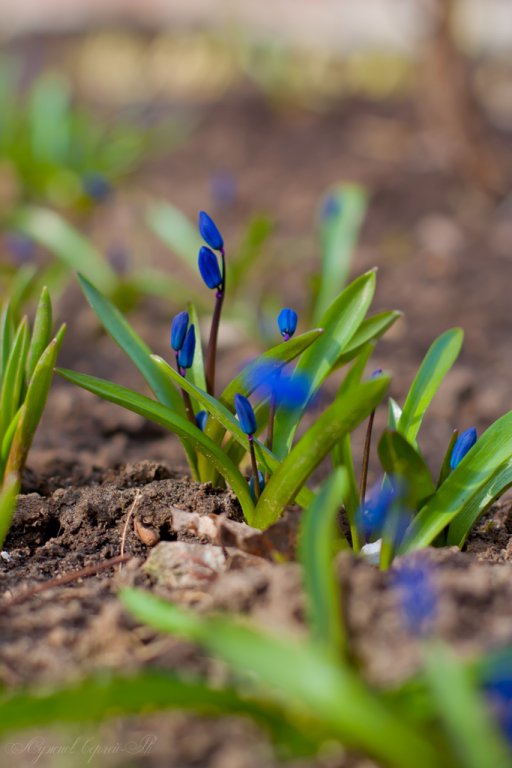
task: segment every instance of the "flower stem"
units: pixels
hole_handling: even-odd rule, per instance
[[[216,302],[210,329],[210,333],[206,356],[205,371],[206,385],[208,394],[214,395],[215,385],[215,376],[217,345],[217,340],[223,303],[225,294],[226,277],[225,272],[225,254],[224,249],[221,249],[222,273],[222,282],[217,290],[216,297]]]
[[[364,503],[366,492],[369,461],[373,424],[375,416],[375,410],[373,410],[369,417],[366,434],[363,455],[360,485],[360,499],[362,505]]]
[[[186,415],[189,421],[195,426],[197,426],[190,396],[188,392],[181,388],[181,392],[184,404],[185,410]],[[187,371],[180,367],[178,361],[178,356],[176,353],[176,366],[179,373],[184,379]]]
[[[249,435],[248,437],[252,471],[254,479],[254,488],[255,498],[258,499],[261,493],[261,491],[258,474],[258,470],[254,447],[253,436]]]

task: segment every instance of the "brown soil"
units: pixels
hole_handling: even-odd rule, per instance
[[[256,209],[271,211],[279,226],[269,255],[274,266],[258,277],[254,294],[282,285],[282,302],[304,308],[315,255],[312,227],[315,204],[328,185],[342,178],[366,183],[372,192],[371,205],[352,273],[379,265],[379,283],[375,308],[400,308],[406,316],[378,347],[374,363],[393,370],[393,395],[401,400],[424,352],[438,332],[457,324],[467,332],[464,353],[433,405],[421,437],[426,456],[436,467],[454,426],[483,428],[510,407],[510,291],[512,234],[509,201],[496,206],[477,189],[467,187],[436,160],[410,106],[347,102],[329,114],[275,113],[258,95],[244,91],[207,110],[201,127],[187,144],[163,162],[144,169],[142,187],[170,198],[192,216],[203,206],[216,214],[228,241],[235,238],[245,217]],[[115,596],[120,584],[141,584],[194,609],[244,612],[265,626],[280,631],[303,631],[303,598],[299,566],[292,560],[298,517],[292,512],[272,531],[262,535],[242,525],[237,504],[231,494],[189,482],[180,448],[164,431],[57,380],[31,456],[14,524],[5,546],[10,559],[0,561],[3,598],[0,607],[0,681],[8,686],[68,681],[103,668],[131,671],[145,665],[198,672],[221,681],[226,671],[185,642],[137,627],[121,608]],[[466,552],[428,550],[441,596],[435,631],[466,656],[512,642],[511,514],[505,501],[491,511],[472,534]],[[157,738],[146,753],[100,755],[97,765],[187,768],[260,768],[277,764],[267,741],[253,726],[232,717],[213,722],[179,713],[85,729],[85,734],[98,744],[140,742],[146,735]],[[384,686],[405,678],[418,666],[418,647],[404,629],[390,575],[346,555],[338,562],[350,641],[368,679]],[[71,323],[60,364],[140,388],[142,383],[111,340],[100,335],[84,302],[73,288],[61,301],[60,315]],[[101,245],[130,236],[138,226],[141,194],[129,188],[97,213],[92,230]],[[153,301],[132,316],[132,322],[157,353],[165,353],[171,309]],[[131,510],[125,545],[129,561],[96,575],[33,594],[35,585],[120,555],[125,524]],[[227,168],[239,178],[238,195],[231,209],[216,209],[208,194],[210,174]],[[225,380],[257,347],[240,333],[239,339],[221,339],[221,379]],[[2,749],[21,766],[34,764],[30,733],[21,735],[17,753],[9,742]],[[169,263],[169,255],[148,235],[137,235],[137,246],[152,252],[154,263]],[[504,168],[511,169],[511,137],[492,135]],[[35,733],[46,744],[73,744],[75,731]],[[319,759],[314,766],[347,767],[351,758]],[[87,765],[83,752],[76,750],[65,765]],[[290,562],[276,564],[271,555],[275,549]],[[50,755],[40,755],[38,765],[55,765]]]

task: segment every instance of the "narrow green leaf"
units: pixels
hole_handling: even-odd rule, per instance
[[[440,768],[445,762],[436,749],[421,735],[394,715],[360,680],[348,666],[334,662],[323,650],[312,645],[298,642],[295,638],[269,635],[231,620],[218,617],[205,619],[141,590],[125,589],[121,593],[122,602],[135,617],[161,631],[177,634],[200,644],[210,652],[223,659],[239,674],[250,675],[272,690],[279,691],[279,700],[285,702],[295,712],[317,717],[345,745],[355,747],[395,768],[411,768],[411,754],[416,768]]]
[[[57,358],[67,326],[63,325],[38,360],[29,383],[22,410],[10,448],[6,463],[6,473],[13,472],[21,472],[23,468],[36,430],[42,415],[50,387]]]
[[[451,523],[449,532],[448,543],[461,545],[470,528],[478,517],[512,482],[512,412],[509,412],[489,427],[411,523],[399,551],[406,552],[429,545],[444,528]]]
[[[236,248],[234,257],[230,258],[229,267],[229,273],[228,277],[230,294],[232,290],[236,292],[244,283],[250,270],[258,268],[263,249],[268,239],[274,228],[274,223],[269,217],[262,215],[255,215],[247,224],[240,243]]]
[[[205,715],[231,714],[249,716],[269,731],[274,740],[297,755],[312,754],[318,745],[308,734],[301,735],[300,724],[294,726],[283,709],[271,701],[258,699],[240,694],[229,688],[216,689],[198,680],[182,680],[161,670],[145,670],[126,677],[103,673],[55,690],[37,689],[25,691],[5,692],[0,698],[0,734],[5,735],[20,729],[31,729],[66,723],[80,723],[104,720],[108,718],[170,710],[188,710]]]
[[[19,491],[20,481],[18,474],[13,473],[6,475],[0,488],[0,548],[2,547],[10,527],[16,506],[17,495]]]
[[[346,470],[338,468],[330,476],[302,518],[300,535],[299,552],[304,571],[304,577],[308,601],[308,612],[313,640],[323,645],[326,652],[337,658],[345,649],[345,636],[341,611],[341,599],[337,580],[334,572],[333,559],[335,552],[335,543],[341,536],[337,523],[337,514],[348,489],[348,476]],[[343,543],[348,547],[348,541]]]
[[[398,404],[394,399],[390,397],[388,403],[388,428],[397,431],[399,422],[402,414],[402,410]]]
[[[5,372],[10,354],[13,341],[15,334],[15,327],[10,302],[5,302],[2,307],[0,318],[0,387],[2,386]]]
[[[385,430],[380,439],[378,447],[378,452],[382,467],[387,474],[402,477],[405,481],[406,495],[408,506],[416,510],[418,503],[435,493],[435,486],[430,471],[419,451],[408,442],[404,436],[395,431]]]
[[[167,407],[131,390],[91,376],[63,369],[57,369],[58,373],[66,379],[111,402],[141,415],[173,432],[182,440],[187,440],[212,463],[217,470],[227,481],[238,498],[247,522],[254,525],[254,506],[250,496],[248,484],[243,477],[236,466],[228,459],[220,447],[198,428],[191,424],[188,420]]]
[[[27,357],[26,370],[27,381],[29,381],[33,373],[38,360],[43,352],[50,342],[51,338],[53,321],[52,316],[52,308],[49,293],[47,288],[43,287],[40,297],[33,325],[33,330]]]
[[[330,306],[322,318],[321,323],[324,333],[309,349],[305,351],[297,365],[296,372],[309,380],[308,398],[312,398],[326,378],[334,368],[339,357],[364,318],[373,297],[376,282],[375,271],[370,271],[351,283]],[[274,431],[274,451],[280,457],[286,456],[290,449],[295,432],[305,408],[290,410],[277,408]]]
[[[427,353],[419,369],[408,393],[398,425],[398,431],[411,442],[415,440],[422,422],[424,415],[444,378],[459,355],[463,340],[463,331],[458,327],[445,332],[434,341]]]
[[[439,488],[451,473],[451,465],[450,467],[452,453],[459,434],[458,430],[454,430],[451,437],[449,442],[442,462],[438,480],[437,484],[437,488]]]
[[[24,317],[17,329],[5,370],[0,397],[0,435],[3,435],[21,403],[25,381],[25,363],[28,350],[29,338],[28,319]]]
[[[100,287],[100,289],[108,294],[114,290],[117,280],[116,275],[106,261],[90,242],[86,239],[58,214],[48,209],[33,206],[19,209],[8,219],[9,226],[34,240],[46,248],[71,269],[82,273]]]
[[[337,396],[335,400],[300,439],[273,474],[258,501],[256,515],[259,527],[266,527],[276,521],[282,513],[287,504],[292,502],[300,489],[336,443],[353,430],[362,420],[366,418],[381,400],[389,385],[389,376],[383,375],[377,379],[361,383],[359,387],[341,396]]]
[[[364,217],[367,205],[367,197],[362,187],[354,184],[340,184],[329,193],[330,210],[321,210],[319,218],[319,224],[322,253],[322,262],[319,291],[315,304],[313,321],[321,325],[320,319],[325,311],[345,285],[349,274],[352,256]]]
[[[489,707],[478,692],[468,673],[454,653],[438,640],[424,646],[424,673],[426,682],[433,698],[455,752],[458,756],[461,768],[508,768],[510,764],[510,753],[499,735],[497,727],[492,721]]]
[[[192,302],[188,302],[187,309],[190,320],[190,324],[194,324],[196,331],[196,336],[197,340],[192,367],[187,371],[187,376],[194,385],[200,389],[206,390],[206,383],[203,351],[200,336],[200,331],[199,318],[195,307]]]
[[[404,313],[397,311],[384,311],[384,312],[365,318],[354,334],[342,353],[336,361],[335,368],[339,368],[349,362],[360,353],[364,346],[369,342],[376,342]]]

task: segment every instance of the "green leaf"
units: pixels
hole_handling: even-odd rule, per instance
[[[386,311],[364,319],[354,334],[342,353],[338,358],[335,365],[336,368],[343,366],[359,354],[368,342],[376,342],[404,313],[397,311]]]
[[[203,352],[200,336],[200,328],[198,315],[195,307],[192,302],[188,302],[187,309],[190,320],[190,324],[194,324],[197,336],[197,340],[192,367],[187,372],[187,376],[194,385],[200,389],[206,390],[206,383]]]
[[[243,477],[236,466],[230,461],[221,448],[199,429],[193,425],[184,417],[174,412],[167,407],[131,390],[91,376],[63,369],[57,369],[58,373],[68,380],[107,400],[143,416],[175,433],[180,439],[189,441],[197,451],[205,455],[218,471],[227,481],[238,498],[247,522],[254,525],[254,506],[250,496],[248,484]]]
[[[70,119],[71,104],[68,82],[62,77],[55,74],[48,74],[37,79],[31,91],[29,106],[30,114],[31,142],[33,155],[36,161],[42,163],[59,163],[64,161],[68,152],[71,128]]]
[[[277,690],[279,697],[291,711],[318,718],[343,744],[354,747],[396,768],[438,768],[445,763],[435,748],[421,735],[394,715],[360,680],[348,666],[336,663],[320,649],[291,637],[273,636],[248,627],[229,619],[217,618],[204,619],[141,590],[125,589],[120,593],[123,604],[136,618],[161,631],[177,634],[200,644],[210,652],[223,659],[239,674],[254,677],[271,691]]]
[[[350,269],[352,256],[367,207],[367,197],[362,187],[354,184],[340,184],[328,194],[333,204],[331,212],[327,215],[321,210],[319,218],[320,237],[322,250],[322,262],[319,291],[315,304],[313,322],[321,325],[320,319],[325,311],[345,285]]]
[[[2,306],[0,318],[0,387],[3,386],[3,381],[12,345],[16,330],[15,328],[12,310],[10,302],[5,302]]]
[[[43,287],[40,297],[33,325],[33,330],[27,357],[26,370],[27,381],[29,382],[37,363],[43,352],[48,345],[51,339],[53,321],[52,318],[52,308],[49,293],[46,287]]]
[[[403,553],[429,545],[443,529],[451,523],[447,543],[461,546],[473,524],[486,508],[512,484],[512,412],[509,412],[488,428],[414,519],[408,529],[400,549]]]
[[[196,226],[178,209],[169,203],[159,201],[151,203],[147,208],[145,218],[150,229],[177,255],[196,273],[198,252],[203,243]]]
[[[20,473],[24,467],[31,444],[45,406],[52,379],[57,358],[67,326],[62,325],[56,336],[50,343],[37,362],[30,381],[10,448],[6,463],[6,473],[15,472]]]
[[[304,570],[304,577],[308,601],[308,611],[313,641],[323,644],[326,652],[337,658],[345,648],[345,636],[341,611],[341,601],[338,584],[334,571],[333,560],[335,552],[334,544],[341,536],[337,522],[337,515],[342,501],[348,491],[348,476],[346,470],[339,468],[332,473],[302,518],[299,545],[299,554]],[[344,543],[347,548],[349,544],[345,539]]]
[[[491,718],[490,708],[476,688],[468,672],[453,653],[441,642],[431,642],[424,647],[424,671],[425,679],[454,750],[461,761],[456,763],[463,768],[507,768],[510,764],[510,753],[499,735],[497,727]]]
[[[241,242],[236,249],[234,258],[230,259],[228,275],[230,294],[232,290],[237,291],[239,287],[243,284],[249,271],[260,265],[258,263],[264,247],[274,227],[273,221],[266,216],[262,215],[256,215],[247,223]]]
[[[10,352],[5,369],[0,396],[0,435],[4,434],[21,403],[24,392],[25,378],[25,364],[29,342],[29,331],[27,318],[25,316],[18,327]]]
[[[463,340],[463,331],[458,327],[445,332],[434,341],[427,353],[419,369],[408,393],[398,425],[398,431],[411,442],[415,440],[425,414],[443,379],[459,355]]]
[[[383,375],[376,379],[362,383],[356,389],[337,397],[334,401],[299,440],[271,477],[258,501],[256,515],[260,527],[266,527],[277,520],[286,506],[292,502],[300,489],[336,443],[349,433],[369,415],[381,400],[389,385],[389,376]]]
[[[399,422],[402,414],[402,410],[398,404],[394,399],[390,397],[388,403],[388,427],[392,430],[397,431]]]
[[[418,503],[435,493],[435,486],[430,471],[419,451],[409,443],[404,436],[395,431],[385,430],[381,437],[378,447],[378,453],[383,468],[386,473],[404,478],[408,505],[411,509],[416,509]]]
[[[455,444],[457,440],[459,434],[458,430],[454,430],[451,437],[449,442],[442,462],[438,480],[437,484],[437,488],[439,488],[451,473],[451,458]]]
[[[83,291],[91,307],[108,333],[133,362],[159,401],[168,407],[174,409],[180,414],[184,415],[184,407],[178,391],[161,372],[151,359],[151,350],[145,343],[115,306],[96,289],[94,285],[80,274],[78,278]]]
[[[10,227],[29,237],[47,249],[68,266],[70,270],[80,272],[99,286],[101,290],[109,294],[115,289],[117,278],[114,272],[100,253],[93,245],[59,215],[51,210],[32,206],[19,209],[9,217],[8,223]]]
[[[6,475],[0,488],[0,548],[2,547],[10,527],[16,506],[16,500],[20,485],[20,479],[17,473]]]
[[[36,689],[25,691],[5,692],[0,698],[0,734],[5,735],[20,729],[34,729],[62,723],[80,723],[104,720],[108,718],[170,710],[188,710],[205,715],[231,714],[249,716],[269,731],[273,739],[295,755],[312,754],[318,745],[306,734],[301,733],[299,723],[295,726],[290,722],[287,713],[273,702],[243,695],[230,688],[213,688],[198,680],[184,680],[163,671],[147,670],[126,677],[104,673],[54,690]]]
[[[326,378],[336,366],[336,362],[364,318],[373,297],[375,289],[375,271],[370,271],[351,283],[330,306],[322,318],[321,323],[324,333],[302,356],[296,368],[297,374],[305,376],[309,381],[308,398],[312,398]],[[290,410],[277,408],[274,432],[274,451],[280,458],[289,452],[296,429],[305,408]]]

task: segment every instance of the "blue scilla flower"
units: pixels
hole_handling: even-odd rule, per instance
[[[310,378],[301,372],[290,372],[284,369],[275,361],[265,361],[251,367],[247,378],[247,382],[250,389],[258,391],[258,394],[264,398],[271,398],[277,406],[290,410],[305,406],[308,400],[310,391]]]
[[[222,284],[223,280],[217,258],[213,251],[209,248],[204,246],[199,250],[198,265],[201,276],[208,288],[212,289],[219,288]]]
[[[404,620],[408,631],[412,634],[418,636],[425,635],[430,628],[437,614],[438,597],[433,578],[431,566],[424,556],[418,555],[402,563],[394,569],[394,586],[397,591]]]
[[[87,196],[96,202],[102,202],[106,200],[112,191],[111,184],[103,174],[96,172],[85,173],[82,183]]]
[[[277,319],[278,326],[281,334],[285,340],[289,340],[293,335],[297,327],[298,318],[297,314],[293,309],[287,308],[283,308],[280,312]]]
[[[450,460],[450,468],[454,470],[477,441],[477,432],[475,428],[471,427],[459,435],[453,449]]]
[[[242,429],[247,435],[251,436],[256,432],[257,426],[255,415],[252,407],[248,399],[242,395],[236,394],[234,398],[235,409]]]
[[[215,250],[222,250],[224,245],[223,239],[213,219],[205,212],[202,210],[199,214],[199,222],[198,220],[199,231],[202,237],[211,248]]]
[[[187,369],[192,366],[194,357],[196,340],[194,324],[191,324],[188,330],[181,348],[178,353],[178,366],[182,369]]]
[[[170,344],[173,350],[179,352],[183,346],[187,332],[189,321],[189,316],[188,312],[184,311],[177,314],[172,321],[171,330],[171,337]]]
[[[202,410],[197,413],[195,417],[196,423],[198,427],[202,431],[206,430],[205,429],[208,418],[208,414],[206,410]]]
[[[367,542],[373,540],[378,539],[382,534],[383,529],[389,513],[393,504],[397,500],[398,494],[396,486],[388,480],[383,486],[380,482],[372,488],[366,499],[361,504],[356,514],[357,524]]]
[[[257,501],[255,491],[255,480],[254,475],[251,475],[249,482],[249,489],[251,497],[254,503]],[[263,473],[258,469],[258,478],[260,493],[262,492],[265,486],[265,481]]]

